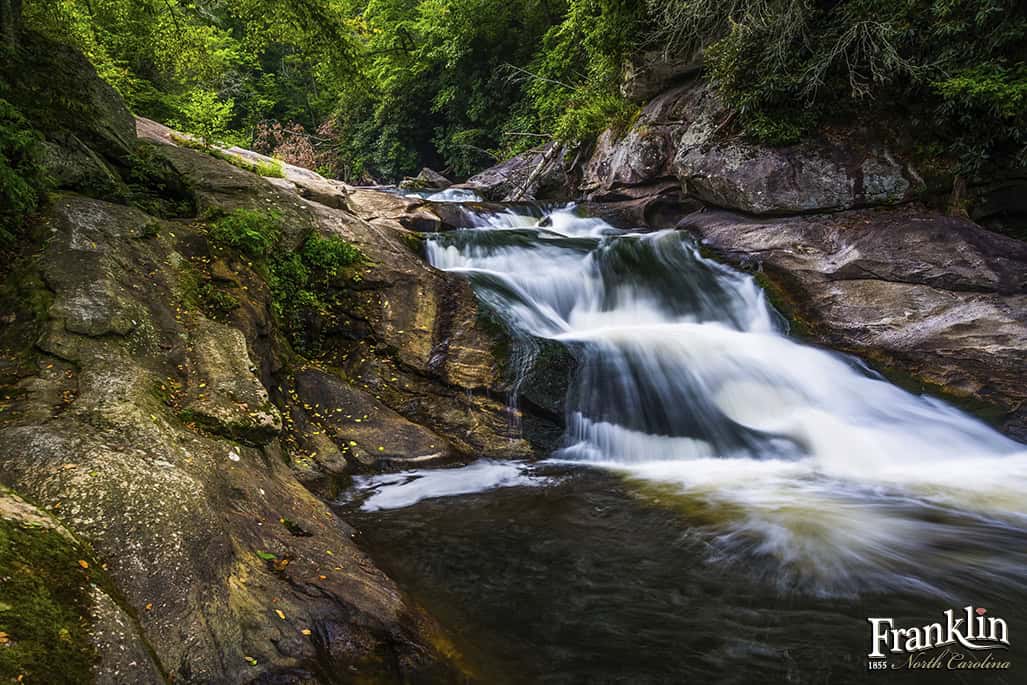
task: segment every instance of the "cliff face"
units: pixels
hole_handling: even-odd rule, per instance
[[[727,260],[758,273],[776,303],[809,339],[861,355],[911,389],[938,393],[974,409],[1014,437],[1027,440],[1027,389],[1018,379],[1027,347],[1027,252],[1022,241],[986,230],[985,225],[1018,236],[1027,224],[1027,172],[967,184],[949,175],[941,162],[918,155],[902,120],[825,130],[801,144],[780,148],[756,145],[733,133],[731,114],[693,71],[684,72],[685,83],[667,88],[647,102],[635,124],[621,135],[608,130],[582,149],[541,148],[508,161],[469,180],[467,184],[493,199],[528,196],[589,202],[592,211],[619,225],[689,229]]]
[[[58,188],[6,270],[0,298],[0,481],[33,504],[3,493],[0,523],[18,540],[37,540],[59,529],[67,554],[27,559],[19,573],[52,575],[74,593],[70,612],[83,636],[81,670],[66,672],[67,682],[391,682],[460,680],[459,659],[431,619],[411,603],[352,541],[353,531],[326,506],[350,473],[404,462],[531,455],[531,446],[516,435],[508,414],[499,339],[481,315],[466,281],[427,268],[420,256],[420,240],[403,225],[442,222],[432,209],[379,193],[356,191],[303,170],[288,168],[283,179],[266,179],[197,150],[172,145],[167,129],[142,121],[139,141],[132,117],[80,56],[56,48],[38,59],[75,80],[91,105],[74,116],[75,98],[48,95],[47,155]],[[316,237],[346,241],[361,257],[325,284],[323,306],[294,308],[289,332],[277,312],[266,263],[211,238],[211,225],[240,209],[275,218],[282,228],[273,252],[290,255]],[[39,635],[22,628],[7,630],[5,654],[33,654]],[[30,79],[27,72],[10,90],[26,100],[48,93],[45,77]],[[43,667],[28,658],[0,663],[4,675],[40,676]],[[3,596],[6,607],[26,598]]]

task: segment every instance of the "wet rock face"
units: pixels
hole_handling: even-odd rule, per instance
[[[422,426],[407,420],[368,392],[347,383],[335,376],[314,370],[306,370],[295,375],[296,390],[303,404],[313,407],[320,427],[335,445],[341,445],[349,459],[351,465],[369,467],[385,462],[396,464],[420,464],[437,461],[453,456],[455,452],[446,439]]]
[[[985,230],[971,222],[914,208],[862,210],[827,215],[760,220],[726,212],[699,212],[681,224],[698,235],[712,248],[737,263],[760,271],[774,298],[816,340],[863,356],[885,368],[919,380],[927,391],[944,393],[995,419],[1003,431],[1022,440],[1027,439],[1027,391],[1022,381],[1023,355],[1027,341],[1027,244]]]

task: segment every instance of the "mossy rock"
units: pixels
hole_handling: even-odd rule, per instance
[[[0,604],[0,681],[11,682],[20,679],[30,683],[77,684],[92,682],[94,665],[100,660],[91,639],[92,582],[90,577],[94,565],[87,554],[60,529],[19,500],[0,490]]]

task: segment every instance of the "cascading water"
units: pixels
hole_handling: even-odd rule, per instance
[[[1027,621],[1027,455],[1025,448],[942,402],[898,390],[855,359],[794,342],[752,278],[703,257],[695,243],[682,232],[631,233],[576,215],[572,209],[479,214],[467,207],[468,228],[429,237],[426,251],[435,267],[466,275],[482,303],[505,321],[516,342],[513,369],[525,372],[525,389],[568,350],[576,370],[566,394],[567,428],[562,449],[536,464],[479,460],[467,466],[359,476],[339,504],[377,561],[446,626],[486,683],[867,682],[868,617],[896,617],[896,626],[920,625],[971,604],[1009,621],[1014,642],[994,657],[1020,667],[1027,655],[1021,636]],[[962,678],[959,673],[889,671],[870,680],[922,675],[930,682]]]
[[[954,555],[971,559],[970,575],[1021,580],[1027,559],[1021,550],[995,560],[987,548],[999,535],[1024,540],[1027,508],[1027,449],[940,401],[907,393],[885,381],[854,359],[797,343],[784,334],[784,326],[751,277],[704,258],[688,236],[672,230],[643,234],[618,231],[599,220],[580,218],[568,207],[539,218],[511,213],[481,216],[477,226],[432,237],[427,256],[435,267],[468,275],[480,299],[502,317],[530,355],[532,341],[547,339],[565,344],[578,359],[578,371],[567,396],[567,444],[554,458],[612,468],[642,482],[670,484],[700,502],[716,522],[710,525],[711,559],[775,562],[770,573],[782,588],[851,595],[868,588],[920,588],[942,593],[952,589],[937,573],[923,573],[925,565],[943,569]]]

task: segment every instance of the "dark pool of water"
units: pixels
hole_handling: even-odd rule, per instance
[[[711,561],[708,538],[682,508],[663,506],[631,484],[601,470],[552,466],[553,483],[543,487],[519,487],[425,501],[399,510],[359,512],[357,502],[343,507],[345,516],[360,530],[360,542],[393,578],[448,629],[482,683],[736,683],[959,682],[1002,683],[1027,682],[1027,594],[1023,587],[978,587],[952,598],[889,594],[848,597],[782,596],[768,578],[768,569]],[[941,619],[941,611],[966,605],[987,606],[1010,623],[1012,649],[1002,657],[1013,662],[1012,671],[983,673],[933,672],[914,677],[904,672],[867,672],[871,616],[894,616],[897,626],[923,624]]]

